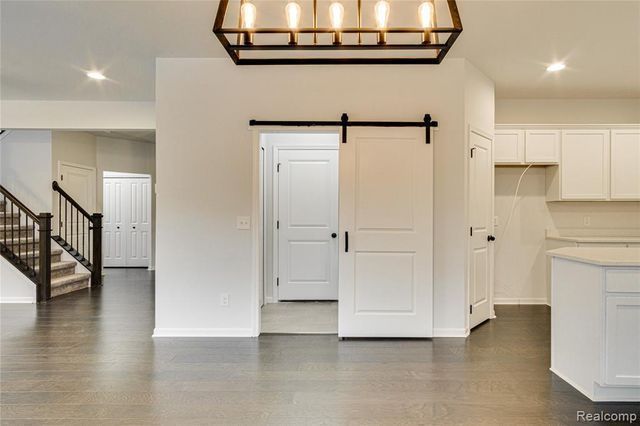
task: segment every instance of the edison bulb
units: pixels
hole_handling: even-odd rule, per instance
[[[374,8],[375,20],[378,28],[386,28],[389,16],[390,6],[388,2],[384,0],[381,0],[376,3]]]
[[[425,1],[419,6],[418,11],[419,18],[422,28],[427,29],[433,27],[433,5],[430,1]]]
[[[297,3],[292,1],[286,4],[285,11],[288,26],[290,29],[294,29],[298,28],[300,22],[301,14],[301,6]]]
[[[332,28],[337,29],[341,28],[343,24],[344,14],[344,8],[342,4],[338,2],[332,2],[329,8],[330,19]]]
[[[249,2],[246,2],[242,4],[241,8],[242,28],[249,29],[254,28],[256,20],[257,11],[255,5]]]

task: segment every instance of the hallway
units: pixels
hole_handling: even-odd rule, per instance
[[[266,335],[258,339],[238,338],[151,339],[154,322],[153,273],[145,270],[108,270],[104,287],[98,291],[84,290],[55,299],[46,305],[1,305],[1,399],[3,424],[45,424],[82,425],[100,420],[108,424],[336,424],[513,423],[574,423],[577,409],[591,412],[640,410],[631,404],[594,404],[549,372],[549,308],[540,306],[498,306],[498,319],[481,326],[467,339],[404,340],[350,340],[339,342],[336,336],[296,336]]]

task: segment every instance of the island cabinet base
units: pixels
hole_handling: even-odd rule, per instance
[[[551,318],[551,371],[581,392],[593,401],[640,401],[640,267],[628,266],[605,266],[576,260],[553,256],[552,261]]]

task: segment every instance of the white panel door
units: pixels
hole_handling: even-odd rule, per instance
[[[469,188],[470,246],[469,288],[468,290],[470,307],[469,327],[472,328],[490,318],[492,307],[492,248],[489,239],[493,239],[493,176],[492,147],[490,138],[470,130],[469,141],[470,139]]]
[[[640,200],[640,130],[636,129],[614,129],[611,133],[611,200]]]
[[[561,199],[566,200],[604,200],[608,198],[609,180],[609,130],[565,130],[562,135],[561,176]]]
[[[104,178],[103,195],[103,265],[106,267],[122,267],[126,266],[125,228],[123,206],[125,188],[125,179],[118,179]]]
[[[433,333],[433,144],[425,144],[425,128],[362,128],[352,127],[348,129],[348,142],[340,145],[340,192],[339,337],[431,337]]]
[[[128,208],[125,212],[128,225],[126,230],[127,258],[126,266],[133,267],[148,267],[150,260],[151,224],[151,191],[149,178],[134,178],[132,179],[127,179],[127,184],[129,200],[124,205]]]
[[[79,165],[59,162],[58,166],[59,170],[59,183],[62,189],[66,192],[85,210],[90,214],[95,213],[96,173],[95,168]],[[88,221],[84,219],[84,232],[83,229],[83,216],[77,213],[74,207],[73,212],[69,203],[66,207],[64,201],[56,200],[54,203],[54,214],[59,214],[59,219],[58,223],[61,236],[66,239],[68,243],[79,249],[85,248],[85,255],[90,243],[88,228]],[[65,222],[68,229],[64,229]],[[65,216],[67,220],[63,220]]]
[[[334,149],[289,149],[279,150],[278,195],[278,283],[278,300],[337,300],[338,296],[338,163],[338,151]]]

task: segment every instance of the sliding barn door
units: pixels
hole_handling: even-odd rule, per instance
[[[339,333],[339,337],[432,337],[433,291],[433,145],[425,143],[425,128],[367,128],[349,127],[347,144],[340,143],[340,186]]]

